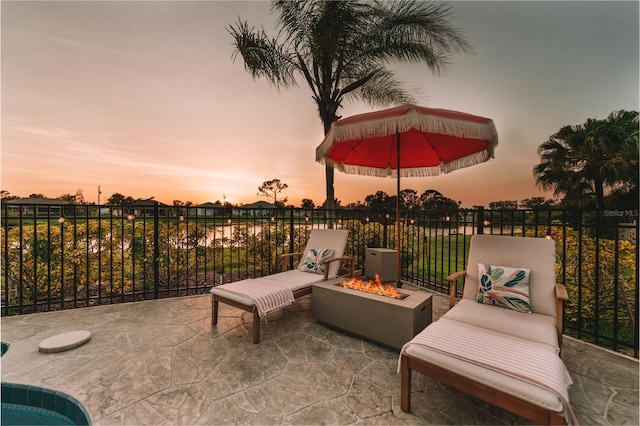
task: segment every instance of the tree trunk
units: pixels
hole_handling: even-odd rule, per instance
[[[595,179],[594,182],[594,186],[596,202],[596,208],[600,209],[604,207],[604,185],[601,179]]]
[[[326,165],[326,195],[325,208],[333,210],[335,207],[334,176],[334,170],[332,166]]]
[[[339,118],[336,114],[339,103],[327,101],[323,102],[322,101],[317,103],[324,129],[324,135],[326,136],[330,131],[332,123],[338,120]],[[331,211],[335,209],[334,175],[334,168],[328,165],[326,167],[326,198],[324,204],[325,209]]]

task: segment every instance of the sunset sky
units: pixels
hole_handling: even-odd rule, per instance
[[[324,166],[315,162],[315,149],[323,137],[322,126],[307,86],[280,92],[245,72],[241,58],[232,62],[233,42],[225,27],[241,18],[272,33],[274,20],[268,2],[181,1],[47,2],[1,2],[1,189],[22,197],[37,192],[53,198],[82,189],[87,202],[97,202],[99,185],[103,202],[115,192],[136,198],[153,198],[171,205],[174,199],[199,203],[220,200],[246,204],[259,200],[257,190],[262,182],[276,178],[290,185],[283,194],[296,206],[306,197],[321,205],[325,195]],[[453,2],[453,22],[474,46],[474,54],[453,57],[451,70],[436,78],[425,66],[393,66],[424,106],[462,111],[494,119],[500,140],[493,161],[437,177],[403,179],[402,187],[422,192],[433,188],[468,207],[500,200],[516,200],[545,195],[536,186],[531,169],[539,162],[536,148],[563,125],[583,123],[587,118],[606,118],[614,109],[639,110],[639,2]],[[335,173],[336,196],[344,205],[381,190],[395,195],[394,180]],[[347,103],[339,113],[344,117],[374,109],[368,105]]]

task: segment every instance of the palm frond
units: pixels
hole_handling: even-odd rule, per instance
[[[373,23],[368,28],[367,33],[363,35],[364,47],[361,51],[363,56],[387,62],[392,61],[397,61],[409,63],[417,63],[424,62],[436,75],[449,67],[449,59],[453,54],[464,53],[469,53],[473,51],[471,44],[466,40],[463,33],[453,26],[450,22],[452,11],[451,7],[443,3],[435,2],[417,2],[404,0],[399,2],[385,3],[375,2],[372,9]]]
[[[371,76],[367,83],[360,86],[355,90],[347,92],[343,92],[343,96],[355,99],[360,99],[374,106],[386,106],[390,104],[397,105],[407,103],[414,103],[415,99],[404,86],[394,73],[384,68],[379,68],[372,71],[367,75]]]
[[[235,49],[232,56],[233,61],[237,58],[238,54],[243,57],[245,69],[256,79],[262,77],[277,88],[284,88],[296,85],[295,73],[297,69],[295,59],[283,44],[279,43],[277,38],[269,38],[264,30],[258,30],[249,26],[245,21],[238,21],[235,25],[230,25],[227,29],[234,40]]]

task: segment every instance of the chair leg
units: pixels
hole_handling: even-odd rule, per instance
[[[408,361],[403,354],[400,361],[401,379],[401,410],[404,412],[410,412],[411,394],[411,382],[412,376],[411,371],[408,365]]]
[[[254,306],[253,313],[253,343],[257,345],[260,341],[260,320],[257,309]]]
[[[563,415],[560,414],[562,413],[551,413],[550,416],[549,421],[549,425],[563,425],[567,424],[566,420]]]
[[[218,314],[219,302],[216,300],[214,295],[212,295],[212,324],[213,326],[217,325],[218,319]]]

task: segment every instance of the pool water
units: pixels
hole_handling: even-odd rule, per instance
[[[49,410],[16,404],[2,403],[1,406],[1,423],[4,425],[73,425],[74,423],[68,418],[56,412]]]

